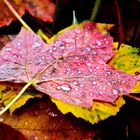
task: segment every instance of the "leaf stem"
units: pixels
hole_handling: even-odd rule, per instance
[[[34,80],[33,79],[27,83],[18,94],[3,110],[0,111],[0,116],[3,114],[15,103],[25,91],[30,85],[34,84]]]
[[[45,35],[41,29],[40,28],[37,32],[39,36],[40,35],[42,38],[43,39],[44,39],[48,45],[50,43],[50,39]]]
[[[3,1],[7,6],[9,9],[21,23],[26,29],[33,32],[33,31],[26,23],[19,15],[13,7],[7,0],[3,0]]]
[[[140,101],[140,97],[135,96],[135,95],[130,94],[128,95],[124,95],[126,96],[137,101]],[[134,93],[133,92],[133,94],[134,94]]]
[[[101,1],[102,0],[96,0],[93,8],[91,18],[90,16],[90,21],[94,21],[97,15],[99,7],[100,7]]]

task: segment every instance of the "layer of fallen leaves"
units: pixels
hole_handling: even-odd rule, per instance
[[[113,104],[102,102],[96,101],[95,100],[91,109],[81,108],[83,107],[73,105],[71,104],[67,104],[59,100],[52,99],[52,102],[54,102],[60,111],[64,114],[66,114],[70,112],[79,118],[83,118],[83,119],[88,121],[93,124],[96,123],[97,123],[101,120],[103,120],[109,117],[110,116],[115,116],[120,109],[125,103],[125,100],[121,97],[119,97]],[[139,67],[140,61],[140,56],[138,55],[139,51],[139,48],[136,48],[128,45],[122,44],[118,50],[118,43],[116,43],[118,42],[114,43],[114,49],[117,53],[109,63],[109,65],[127,73],[133,74],[135,75],[139,75],[140,71],[140,65]],[[133,88],[132,87],[132,92],[135,93],[140,93],[140,83],[139,80]],[[125,61],[128,60],[130,61]],[[131,59],[128,59],[129,58]],[[121,66],[123,67],[120,67]]]
[[[9,2],[22,18],[23,14],[24,15],[26,10],[33,16],[45,22],[52,22],[53,20],[54,13],[55,9],[55,6],[53,2],[51,1],[53,0],[8,0]],[[13,14],[4,3],[2,0],[0,2],[0,27],[4,26],[5,25],[9,25],[13,20],[17,20],[15,16]]]
[[[66,114],[70,112],[75,116],[78,118],[82,118],[87,121],[88,121],[93,124],[98,123],[98,122],[107,118],[111,116],[115,116],[119,110],[121,106],[125,104],[125,101],[124,100],[121,96],[117,101],[112,104],[104,102],[94,101],[94,102],[91,108],[90,109],[84,108],[83,107],[70,104],[65,103],[59,100],[52,99],[52,102],[54,102],[60,111],[64,114]]]
[[[64,140],[68,139],[73,140],[83,139],[90,140],[97,134],[99,130],[92,127],[89,123],[85,123],[82,119],[78,119],[75,117],[68,115],[63,115],[57,108],[50,100],[46,95],[45,97],[38,100],[33,100],[29,102],[22,108],[21,108],[14,112],[12,116],[11,117],[7,111],[2,117],[1,115],[0,120],[3,124],[0,123],[0,140],[13,140],[17,139],[22,140]],[[8,126],[12,126],[11,130],[10,127],[8,130]],[[5,126],[8,125],[7,127]]]
[[[29,32],[22,28],[22,30],[15,40],[14,40],[3,48],[0,55],[0,63],[1,75],[0,80],[3,81],[30,82],[31,79],[34,79],[35,83],[33,83],[36,88],[41,91],[53,97],[62,101],[53,100],[61,111],[65,114],[65,113],[72,112],[76,116],[85,119],[93,124],[98,122],[99,120],[103,120],[112,115],[116,115],[120,107],[126,102],[119,96],[125,94],[129,94],[139,78],[140,77],[127,74],[126,75],[127,71],[122,72],[118,70],[113,68],[107,64],[108,60],[112,58],[115,53],[113,50],[113,43],[112,39],[108,34],[99,32],[93,23],[87,22],[78,25],[74,25],[60,32],[52,38],[50,40],[51,43],[47,45],[36,34]],[[116,62],[122,57],[117,57],[117,54],[109,64],[115,66],[112,61]],[[117,53],[126,52],[121,50],[121,46]],[[135,51],[135,48],[129,47],[132,51]],[[139,85],[137,89],[137,92],[139,92]],[[94,100],[101,100],[99,101],[92,101]],[[132,54],[129,53],[125,55]],[[134,54],[137,56],[137,53]]]
[[[0,85],[0,103],[6,106],[7,105],[14,99],[21,90],[23,88],[23,84],[17,84],[11,83],[1,82]],[[30,99],[34,98],[38,97],[36,98],[41,98],[42,96],[42,94],[33,90],[30,88],[27,90],[26,90],[19,100],[17,100],[9,109],[11,115],[15,110],[16,109],[20,108],[22,106]]]
[[[113,43],[112,39],[108,34],[104,34],[98,31],[93,23],[86,22],[79,25],[71,26],[67,30],[58,33],[58,35],[53,37],[50,44],[45,44],[40,37],[33,33],[22,29],[19,35],[11,42],[6,45],[2,50],[0,54],[0,81],[11,81],[23,83],[33,82],[34,87],[39,90],[55,98],[71,104],[79,105],[88,108],[92,106],[94,100],[99,100],[109,102],[113,102],[117,99],[119,95],[124,94],[129,94],[132,88],[135,84],[139,77],[126,74],[111,67],[105,63],[114,55],[113,48]]]

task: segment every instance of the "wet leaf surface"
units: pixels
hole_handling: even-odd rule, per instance
[[[55,98],[71,104],[79,105],[87,108],[91,107],[93,103],[93,100],[98,100],[113,103],[120,95],[125,94],[129,94],[131,91],[131,89],[139,78],[122,72],[118,70],[113,68],[105,63],[115,54],[113,51],[113,42],[111,37],[107,34],[102,33],[96,29],[95,23],[88,22],[84,22],[83,24],[77,25],[72,26],[60,32],[56,35],[50,39],[51,44],[45,44],[40,37],[33,33],[22,29],[19,35],[10,43],[5,46],[2,50],[0,56],[0,81],[10,81],[21,82],[19,83],[34,81],[33,85],[40,91],[45,93]]]

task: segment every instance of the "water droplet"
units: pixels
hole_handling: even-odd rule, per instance
[[[79,30],[80,29],[75,29],[75,33],[79,33],[77,34],[81,33],[81,29]]]
[[[50,112],[47,114],[53,117],[57,117],[58,115],[57,114],[53,112]]]
[[[97,66],[94,68],[99,69],[99,67]]]
[[[100,41],[96,41],[96,44],[100,46],[101,44],[101,42]]]
[[[78,86],[83,87],[82,83],[81,85]]]
[[[70,87],[68,86],[61,86],[61,89],[68,92],[70,91]]]
[[[35,135],[34,140],[38,140],[38,137],[36,136]]]
[[[107,75],[112,75],[112,72],[108,71],[107,72],[106,71]]]
[[[109,44],[109,41],[106,41],[106,44]]]
[[[79,83],[75,81],[74,80],[73,85],[77,85]]]
[[[60,49],[64,49],[66,47],[64,46],[60,46]]]
[[[92,72],[92,68],[89,68],[89,71]]]
[[[94,80],[93,84],[95,85],[96,83]]]
[[[11,51],[13,49],[6,47],[8,48],[3,49],[6,51]]]
[[[82,63],[77,63],[78,66],[82,65],[80,64]]]
[[[109,86],[111,86],[111,84],[109,83],[106,84]]]
[[[113,95],[117,95],[118,93],[118,91],[114,89],[113,90]]]
[[[53,46],[53,50],[56,50],[58,48],[54,47]]]
[[[98,53],[95,51],[91,52],[95,55]]]
[[[7,60],[9,57],[8,55],[4,55],[3,59]]]
[[[91,50],[91,48],[87,47],[86,50],[88,52],[92,51]]]
[[[34,49],[36,49],[40,47],[41,46],[40,43],[36,42],[32,45],[33,50]]]
[[[48,140],[48,136],[46,136],[45,135],[44,140]]]
[[[21,49],[21,51],[20,49],[18,54],[20,55],[24,55],[25,53],[25,51]]]
[[[17,44],[15,45],[20,46],[21,44],[21,42],[17,42]]]
[[[83,73],[79,70],[78,69],[78,74],[79,74]]]
[[[72,50],[73,48],[73,46],[68,47]]]
[[[79,60],[79,57],[75,56],[75,60]]]
[[[78,91],[80,89],[76,88],[75,87],[75,91]]]
[[[57,89],[59,90],[63,90],[65,92],[69,92],[71,89],[69,85],[61,85],[63,86],[58,86]]]
[[[87,63],[87,66],[91,66],[91,63]]]
[[[102,95],[103,94],[100,90],[99,94]]]
[[[5,120],[2,118],[0,118],[0,122],[3,122]]]
[[[41,105],[38,107],[41,109],[43,109],[43,106]]]
[[[42,80],[46,79],[45,75],[44,77],[43,75]]]
[[[0,110],[3,110],[4,108],[5,107],[1,107]]]
[[[119,88],[119,92],[122,93],[124,92],[122,88]]]
[[[35,126],[37,126],[37,123],[34,123]]]
[[[64,41],[67,43],[74,43],[74,40],[69,38],[65,38]]]
[[[17,58],[18,56],[16,54],[12,57],[14,58]]]
[[[52,52],[51,48],[49,51],[50,55]]]
[[[61,88],[61,86],[58,86],[57,89],[60,90]]]

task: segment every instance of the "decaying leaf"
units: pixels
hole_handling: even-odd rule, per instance
[[[25,137],[25,140],[69,140],[67,139],[76,140],[80,139],[91,140],[98,132],[99,134],[99,130],[93,127],[93,126],[88,123],[86,123],[82,120],[72,116],[68,115],[63,115],[50,100],[47,96],[44,96],[44,97],[40,99],[32,100],[27,104],[23,107],[14,112],[12,116],[7,112],[1,116],[0,115],[0,119],[2,123],[0,123],[0,140],[14,140],[18,139],[20,140],[24,140],[24,137]],[[15,131],[16,129],[16,134],[14,138],[11,135],[11,131],[5,127],[3,127],[3,123],[4,124],[11,126]],[[18,134],[19,132],[24,136],[23,138],[22,136]]]
[[[5,105],[9,104],[17,95],[23,87],[23,84],[19,84],[7,83],[1,82],[0,85],[0,101],[1,105],[3,103]],[[41,98],[42,96],[42,94],[38,92],[36,92],[30,89],[31,90],[26,90],[26,92],[21,96],[19,100],[17,100],[9,109],[11,115],[16,109],[17,109],[24,105],[29,99],[37,97]]]
[[[51,1],[53,0],[40,0],[42,1],[38,0],[8,0],[10,3],[18,13],[21,17],[22,16],[24,15],[26,10],[33,16],[37,17],[37,18],[42,20],[43,21],[47,22],[51,22],[53,21],[53,17],[55,9],[55,6],[53,2]],[[8,25],[14,20],[16,20],[16,18],[7,7],[2,0],[0,2],[0,27],[5,26],[3,25]]]

